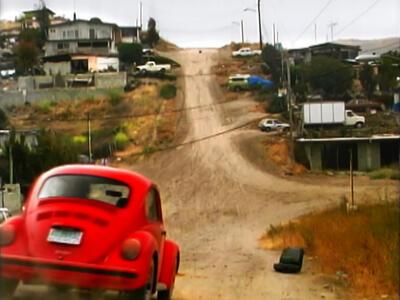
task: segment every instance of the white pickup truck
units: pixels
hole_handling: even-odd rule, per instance
[[[143,74],[150,73],[164,73],[167,71],[171,70],[171,65],[169,64],[157,64],[153,61],[148,61],[147,63],[143,65],[137,66],[137,70],[141,73]]]
[[[232,54],[233,57],[246,57],[250,56],[261,55],[261,50],[253,50],[249,48],[242,48],[237,51],[233,51]]]

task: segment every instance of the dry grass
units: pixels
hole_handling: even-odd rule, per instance
[[[342,209],[335,209],[302,217],[297,222],[270,228],[260,241],[261,246],[266,249],[278,249],[290,246],[305,246],[308,254],[319,258],[322,270],[330,274],[334,274],[339,270],[348,274],[349,283],[354,289],[357,297],[373,297],[384,294],[396,296],[399,291],[399,263],[400,211],[398,205],[385,203],[377,205],[361,206],[358,211],[348,213]]]
[[[304,173],[307,170],[304,166],[297,163],[292,160],[290,156],[289,147],[287,140],[282,138],[283,139],[269,139],[264,142],[265,155],[266,159],[271,161],[277,166],[285,172],[290,173],[296,175]]]

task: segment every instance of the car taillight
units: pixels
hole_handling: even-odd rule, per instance
[[[14,240],[15,236],[15,228],[11,225],[4,225],[0,226],[0,247],[3,246],[7,246],[11,244]]]
[[[139,255],[141,249],[141,245],[139,241],[136,239],[129,239],[125,241],[122,246],[122,256],[124,259],[131,260],[135,260]]]

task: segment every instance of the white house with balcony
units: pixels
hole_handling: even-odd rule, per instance
[[[119,71],[118,51],[116,46],[121,40],[121,34],[117,24],[105,23],[96,17],[88,21],[77,19],[63,23],[50,26],[48,32],[48,39],[45,46],[44,68],[46,73],[53,75],[57,74],[84,73],[110,71]]]

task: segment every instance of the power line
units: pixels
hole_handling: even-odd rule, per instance
[[[336,35],[340,34],[357,21],[367,13],[382,0],[376,0],[362,12],[352,20],[348,23],[340,30],[336,33]]]
[[[318,18],[327,8],[332,2],[334,0],[328,0],[326,4],[325,5],[312,20],[303,30],[299,35],[294,42],[295,44],[299,39],[309,28],[309,27],[313,25]]]

